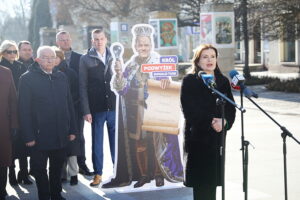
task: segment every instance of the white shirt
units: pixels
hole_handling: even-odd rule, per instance
[[[98,56],[100,59],[104,64],[105,66],[106,62],[106,48],[104,52],[102,56],[98,51],[96,51]]]
[[[48,74],[52,74],[52,71],[50,72],[45,71],[40,65],[41,70],[45,73]]]

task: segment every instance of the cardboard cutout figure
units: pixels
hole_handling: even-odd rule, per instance
[[[121,56],[123,49],[121,44],[113,44],[111,48],[115,58],[113,65],[114,67],[114,75],[111,82],[112,89],[118,95],[117,124],[117,142],[115,172],[115,177],[108,183],[101,186],[104,188],[108,188],[132,185],[135,189],[151,182],[151,180],[155,180],[155,186],[160,187],[164,185],[166,180],[170,182],[183,182],[183,169],[181,161],[178,139],[177,134],[167,134],[160,132],[153,132],[143,130],[144,113],[147,108],[147,100],[149,96],[148,89],[148,82],[149,80],[158,82],[162,90],[169,89],[171,81],[168,77],[162,77],[156,78],[152,76],[152,73],[143,73],[140,67],[144,64],[154,64],[160,62],[160,55],[154,51],[153,35],[154,31],[153,27],[147,24],[140,24],[133,26],[132,31],[133,36],[132,47],[134,54],[123,69],[123,62]]]

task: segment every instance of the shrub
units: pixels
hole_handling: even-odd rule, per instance
[[[245,84],[248,85],[255,85],[266,84],[266,88],[270,90],[275,91],[291,92],[300,93],[300,78],[293,79],[291,80],[280,80],[279,78],[265,77],[254,77],[252,76],[251,78],[246,80]]]
[[[271,82],[268,84],[267,84],[266,88],[270,90],[277,91],[291,92],[300,93],[300,78],[296,78],[298,79],[288,80],[282,81],[278,80]]]

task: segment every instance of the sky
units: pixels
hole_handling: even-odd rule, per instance
[[[0,15],[3,16],[3,14],[7,13],[11,16],[13,17],[17,14],[15,14],[15,10],[14,8],[16,7],[20,9],[19,12],[21,12],[20,4],[20,0],[0,0]],[[30,9],[30,0],[21,0],[23,3],[25,8],[23,9],[27,10]]]

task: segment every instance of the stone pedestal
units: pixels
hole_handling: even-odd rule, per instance
[[[220,4],[210,3],[208,4],[203,4],[200,9],[201,10],[200,17],[200,38],[201,43],[209,43],[213,45],[218,49],[219,53],[218,60],[218,64],[220,68],[224,75],[228,76],[228,72],[234,68],[234,60],[235,44],[234,35],[235,31],[234,26],[234,20],[233,3],[222,3]]]
[[[52,28],[44,27],[42,29],[41,27],[39,32],[40,36],[40,46],[48,45],[49,46],[55,46],[56,44],[56,29]]]

